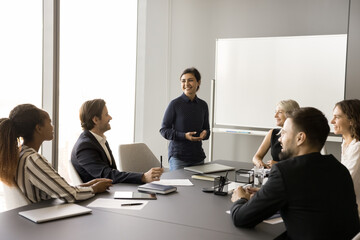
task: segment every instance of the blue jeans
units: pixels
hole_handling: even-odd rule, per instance
[[[183,169],[185,167],[191,166],[200,165],[204,164],[204,160],[202,160],[198,162],[192,162],[180,160],[181,159],[172,156],[171,158],[170,156],[169,163],[170,171],[173,171],[179,169]]]

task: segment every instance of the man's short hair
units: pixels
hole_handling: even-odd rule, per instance
[[[95,125],[92,119],[96,116],[100,119],[101,119],[103,109],[104,109],[106,102],[102,99],[93,99],[95,100],[90,100],[83,103],[80,109],[79,116],[83,130],[89,130],[93,129]]]
[[[305,108],[300,108],[289,114],[288,118],[291,118],[296,129],[300,132],[305,132],[307,139],[311,145],[316,146],[320,150],[324,145],[329,133],[330,129],[328,121],[323,113],[317,109],[312,107],[303,107]]]

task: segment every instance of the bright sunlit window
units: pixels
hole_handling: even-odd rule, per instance
[[[42,90],[42,0],[35,0],[31,1],[25,0],[0,0],[0,31],[1,35],[0,40],[0,81],[2,90],[0,96],[0,118],[8,117],[10,111],[18,104],[29,103],[33,104],[41,108]],[[0,181],[0,211],[4,210],[2,186]]]
[[[118,145],[122,143],[129,143],[133,141],[134,123],[135,88],[136,58],[137,5],[137,0],[72,0],[60,2],[60,75],[59,142],[59,173],[68,180],[67,166],[69,162],[72,148],[82,131],[79,118],[79,110],[82,103],[90,99],[101,98],[106,101],[108,110],[113,119],[110,123],[112,128],[106,135],[116,161],[118,160]]]

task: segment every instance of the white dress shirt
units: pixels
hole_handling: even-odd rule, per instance
[[[112,164],[112,160],[108,149],[106,146],[106,144],[105,144],[107,140],[106,137],[107,136],[102,137],[91,131],[90,131],[98,141],[104,150],[106,154],[109,161],[110,165]]]

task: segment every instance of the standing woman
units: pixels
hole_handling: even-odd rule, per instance
[[[175,170],[190,166],[203,164],[206,156],[202,147],[202,140],[208,140],[210,133],[208,104],[196,96],[196,94],[199,89],[201,82],[201,76],[199,72],[196,68],[188,68],[183,71],[180,77],[181,88],[184,94],[171,101],[165,112],[160,132],[164,138],[170,140],[168,151],[170,170]]]
[[[15,107],[10,113],[9,118],[4,118],[0,119],[0,180],[10,186],[18,186],[28,200],[33,203],[52,198],[59,198],[67,202],[72,202],[87,199],[93,196],[97,193],[103,192],[111,186],[112,181],[108,179],[97,179],[75,187],[69,185],[57,172],[42,155],[38,153],[40,147],[44,141],[49,141],[53,139],[53,127],[48,113],[30,104],[23,104]],[[24,142],[20,148],[18,142],[21,137]]]
[[[276,125],[281,128],[272,129],[268,132],[259,148],[253,158],[253,162],[255,166],[260,167],[264,167],[271,168],[272,165],[280,161],[279,156],[279,152],[280,154],[282,148],[278,140],[280,136],[279,132],[283,126],[288,114],[299,108],[299,104],[295,101],[290,99],[291,100],[283,100],[278,103],[276,107],[275,112],[274,118],[276,119]],[[263,161],[264,156],[265,156],[269,149],[271,149],[272,160],[269,160],[266,165]]]
[[[348,168],[349,171],[353,180],[354,186],[357,201],[359,216],[360,214],[360,141],[359,143],[360,135],[360,100],[356,99],[350,100],[344,100],[340,102],[336,103],[335,107],[333,111],[333,118],[331,122],[334,127],[334,134],[342,134],[343,142],[341,146],[342,150],[341,157],[341,163]]]

